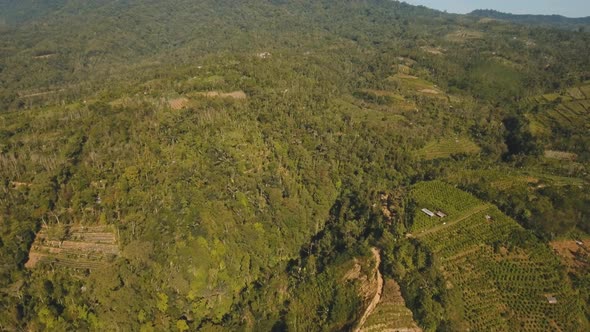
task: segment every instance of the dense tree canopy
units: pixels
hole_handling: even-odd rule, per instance
[[[244,1],[3,1],[0,6],[0,330],[35,330],[333,330],[352,329],[364,305],[361,281],[341,282],[355,258],[366,273],[372,245],[381,248],[384,259],[380,268],[387,276],[400,279],[403,295],[421,326],[427,329],[462,330],[459,293],[446,289],[445,280],[428,247],[406,236],[417,208],[408,190],[414,184],[435,178],[457,186],[497,206],[543,240],[589,233],[588,142],[587,135],[590,61],[588,33],[525,26],[443,13],[394,1]],[[588,300],[586,276],[573,273],[572,278],[583,302]],[[578,118],[564,120],[556,114],[566,109]]]

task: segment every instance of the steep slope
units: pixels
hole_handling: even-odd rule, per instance
[[[385,281],[384,287],[381,300],[364,325],[358,332],[364,332],[379,331],[383,332],[387,331],[394,332],[420,332],[423,330],[418,327],[413,319],[411,311],[406,307],[405,302],[401,294],[399,286],[394,280],[389,279]]]
[[[415,213],[412,229],[413,236],[431,252],[432,259],[444,278],[447,291],[458,293],[458,300],[446,304],[453,312],[462,312],[462,317],[457,323],[470,330],[499,330],[544,331],[554,329],[566,331],[582,331],[588,324],[582,313],[576,294],[568,283],[564,268],[550,248],[525,231],[515,222],[496,209],[449,185],[438,182],[424,182],[415,186],[412,193],[418,209]],[[446,217],[430,217],[419,209],[426,208],[432,211],[444,211]]]

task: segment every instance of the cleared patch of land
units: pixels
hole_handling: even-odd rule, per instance
[[[248,98],[244,91],[238,90],[240,91],[226,92],[215,91],[201,92],[196,92],[191,95],[200,96],[211,98],[228,98],[240,100]]]
[[[433,94],[440,94],[441,92],[437,90],[431,89],[423,89],[418,91],[422,93]]]
[[[443,55],[444,53],[444,49],[437,47],[424,46],[420,48],[426,52],[433,55]]]
[[[565,160],[573,161],[577,159],[577,154],[568,152],[552,150],[546,150],[545,149],[544,154],[545,157],[550,159]]]
[[[445,138],[435,141],[429,143],[418,152],[419,157],[428,160],[451,157],[452,155],[459,154],[474,154],[479,153],[480,147],[468,138],[462,137],[458,138]]]
[[[32,185],[32,183],[26,182],[10,181],[10,187],[13,189],[18,189],[24,187],[31,187]]]
[[[472,30],[461,29],[454,32],[450,33],[446,36],[446,39],[452,42],[462,43],[470,40],[474,40],[483,38],[484,34],[483,32]]]
[[[107,226],[75,226],[53,225],[55,226],[44,227],[38,232],[29,253],[29,259],[25,265],[28,268],[33,268],[38,264],[42,262],[71,268],[84,269],[102,268],[110,260],[119,255],[119,249],[113,227]]]
[[[549,243],[554,250],[561,258],[563,263],[570,269],[590,268],[590,239],[582,239],[578,240],[556,240]]]
[[[176,98],[168,101],[170,107],[175,110],[180,110],[186,108],[188,104],[189,100],[186,98]]]
[[[431,97],[444,100],[445,101],[449,100],[445,93],[433,83],[419,77],[402,73],[398,73],[388,78],[389,82],[394,82],[407,92],[409,92],[412,94],[417,94],[422,96]]]
[[[539,179],[535,177],[523,175],[517,175],[515,176],[509,176],[503,177],[492,182],[491,181],[491,186],[497,189],[501,190],[505,190],[521,184],[535,184],[539,183]]]

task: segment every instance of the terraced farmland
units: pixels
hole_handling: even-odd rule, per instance
[[[511,330],[528,331],[580,331],[584,323],[578,301],[568,282],[565,270],[550,248],[525,231],[513,220],[491,205],[483,203],[465,192],[440,182],[426,182],[414,186],[413,195],[418,207],[412,229],[415,238],[428,248],[447,281],[447,288],[459,288],[463,300],[464,320],[472,331],[507,331]],[[432,209],[445,209],[446,218],[430,217],[420,211],[423,206]],[[553,296],[558,303],[549,303]],[[424,222],[425,217],[432,222]]]
[[[446,94],[434,84],[428,81],[413,75],[409,75],[401,73],[398,73],[388,78],[388,81],[393,82],[404,88],[407,92],[411,92],[416,93],[420,95],[425,96],[436,98],[445,101],[449,99]]]
[[[404,300],[400,292],[400,288],[395,280],[390,279],[385,281],[381,300],[359,332],[375,332],[388,331],[421,332],[422,330],[417,325],[413,318],[412,312],[407,308]]]
[[[558,144],[551,148],[559,150],[559,145],[565,145],[569,143],[563,140],[568,137],[575,136],[585,137],[590,129],[590,85],[586,84],[581,86],[571,88],[559,93],[552,93],[530,98],[526,102],[531,108],[534,107],[541,111],[534,111],[527,116],[531,122],[531,130],[536,136],[545,137],[553,137]]]
[[[102,267],[119,254],[119,250],[116,237],[113,229],[109,226],[51,226],[49,227],[43,227],[38,233],[29,253],[29,259],[25,266],[28,268],[33,268],[40,263],[48,263],[69,268],[82,269],[97,269]]]

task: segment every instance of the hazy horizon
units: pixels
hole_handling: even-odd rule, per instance
[[[408,3],[416,5],[423,5],[435,9],[462,14],[468,13],[476,9],[493,9],[498,11],[516,14],[535,14],[550,15],[555,14],[574,18],[590,16],[590,1],[586,0],[570,0],[566,1],[552,0],[522,0],[518,1],[512,0],[404,0]]]

